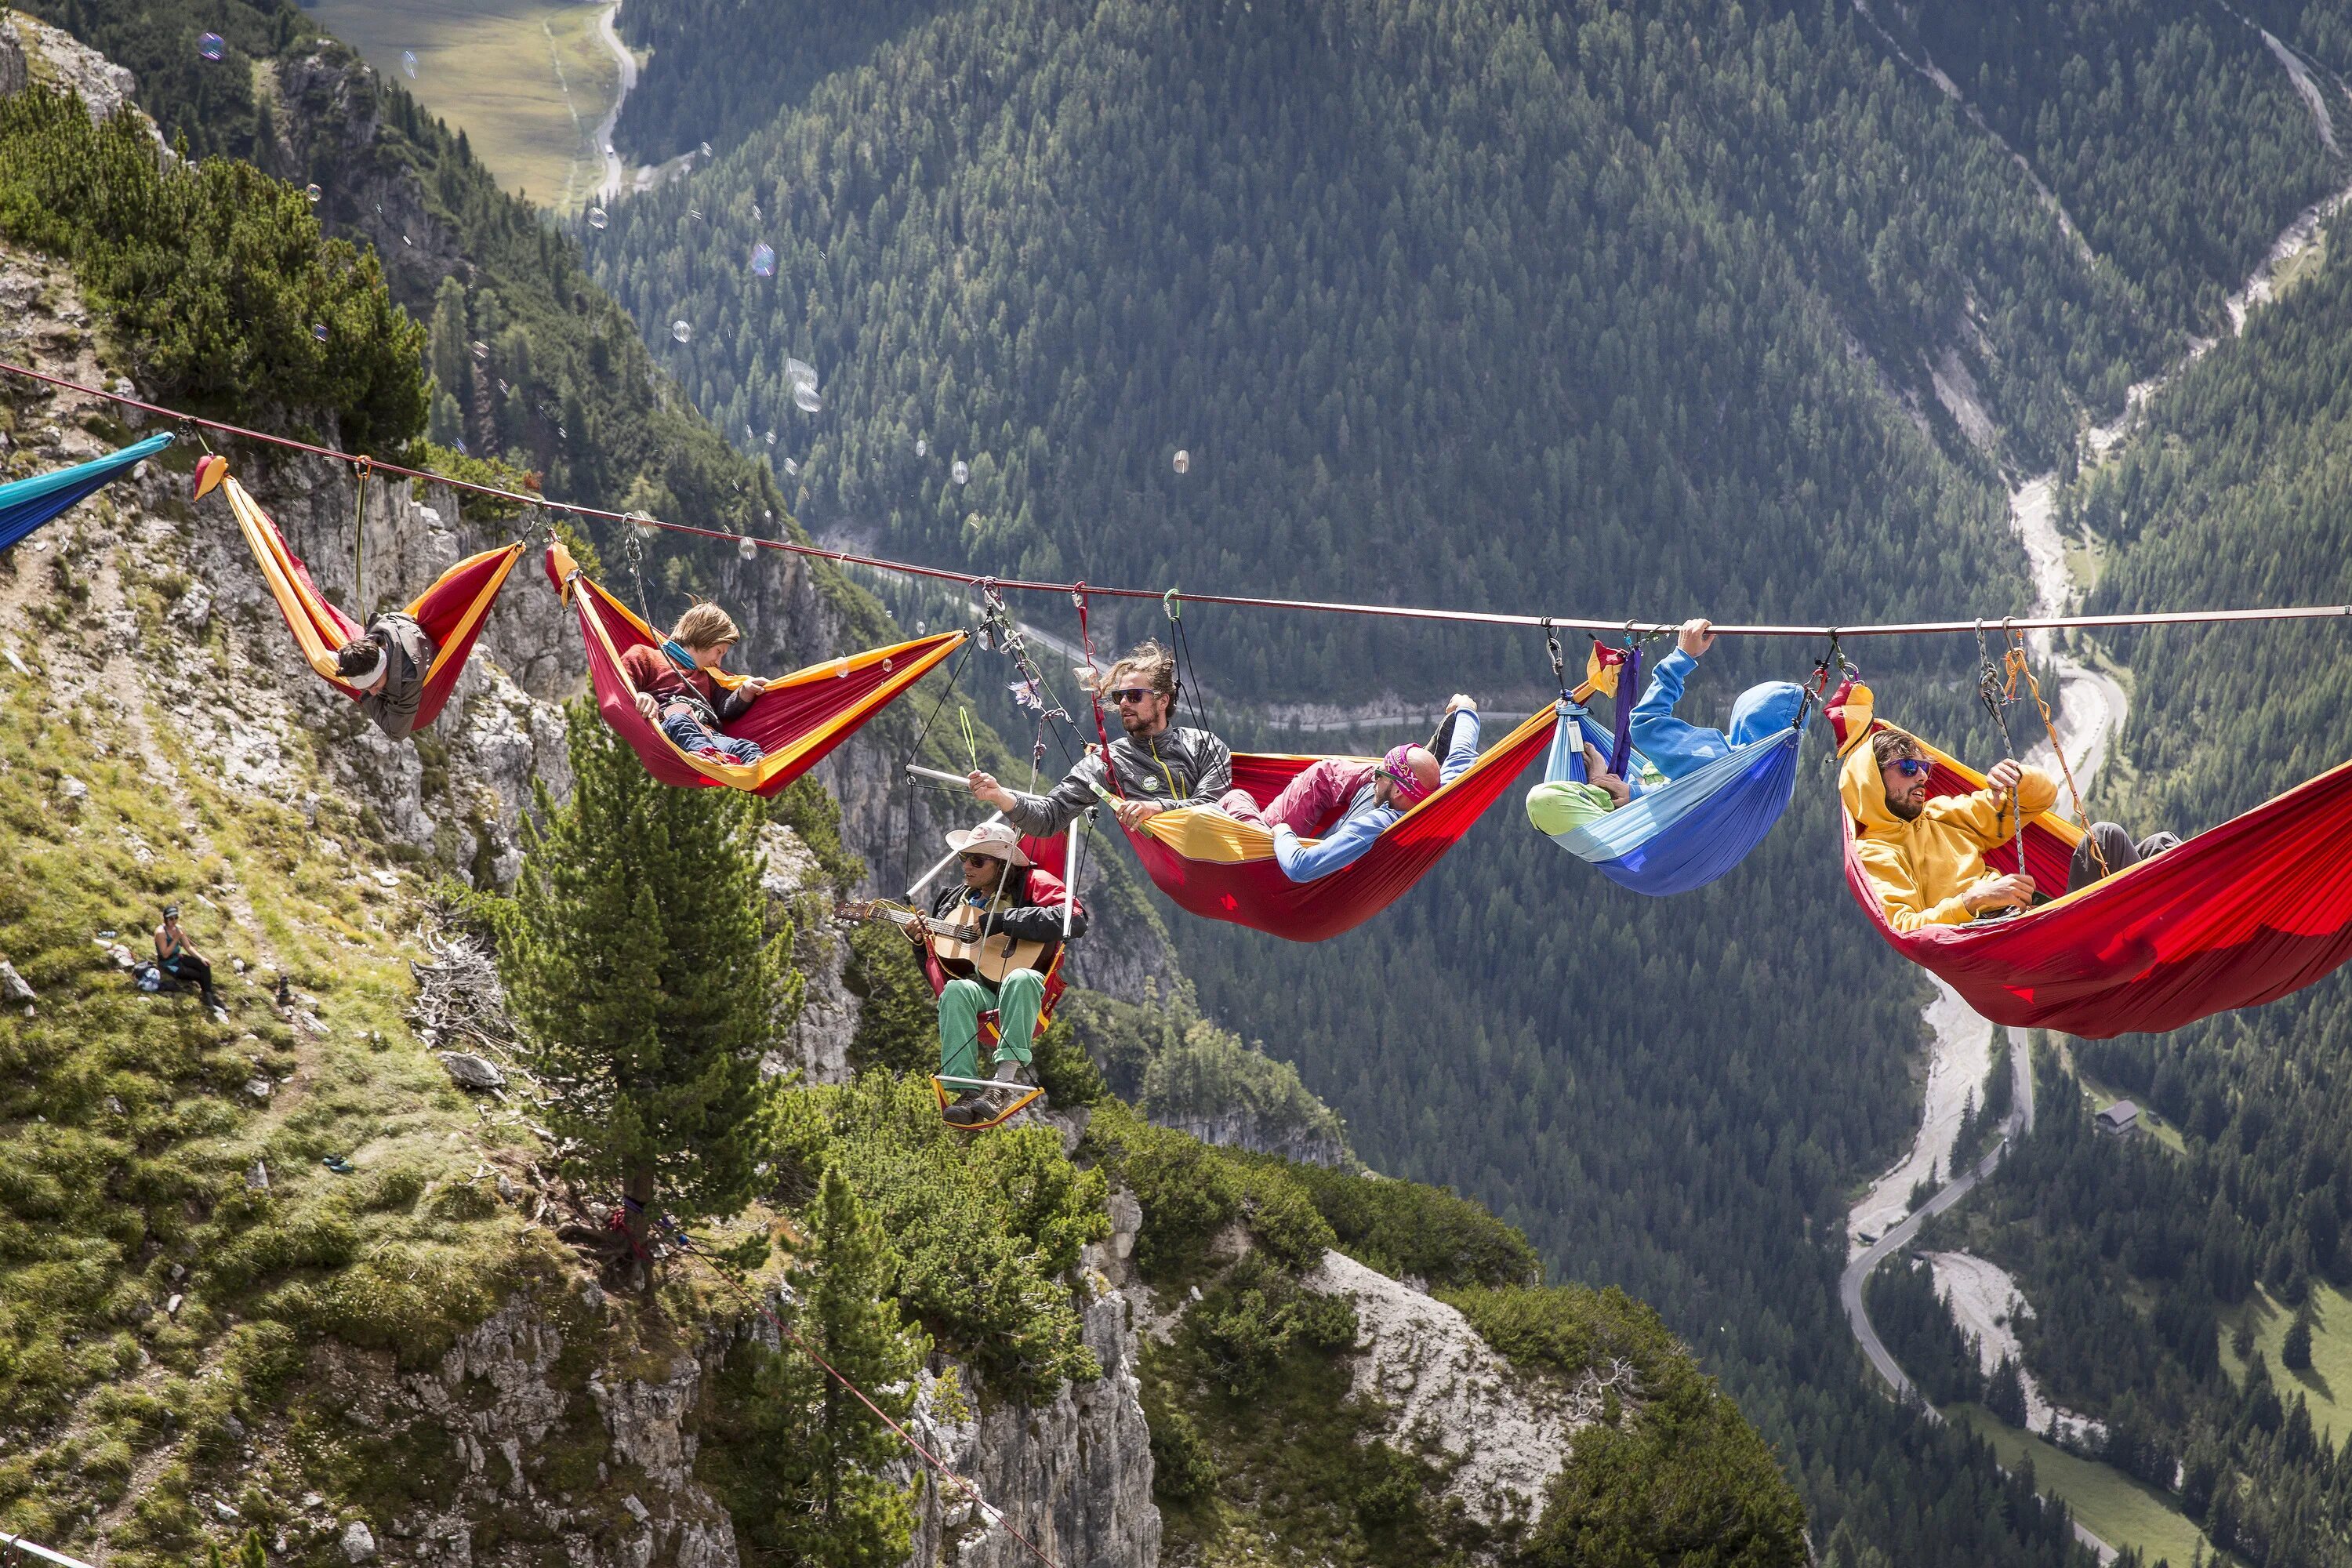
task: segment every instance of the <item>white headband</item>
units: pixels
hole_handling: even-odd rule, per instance
[[[342,678],[350,684],[363,688],[370,685],[385,672],[388,663],[387,650],[381,645],[372,643],[374,652],[373,662],[364,669]]]

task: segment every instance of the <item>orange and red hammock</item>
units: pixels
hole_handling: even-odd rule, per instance
[[[1215,810],[1183,807],[1156,815],[1127,835],[1151,880],[1181,908],[1198,916],[1244,925],[1297,942],[1319,941],[1346,931],[1383,910],[1418,881],[1468,830],[1546,746],[1558,719],[1555,707],[1530,716],[1461,774],[1405,812],[1358,860],[1326,877],[1300,884],[1288,879],[1274,858],[1271,833]],[[1317,756],[1238,753],[1233,759],[1234,782],[1264,806]]]
[[[199,461],[195,493],[199,500],[216,484],[223,489],[264,579],[308,663],[321,679],[356,702],[366,695],[338,674],[335,654],[365,633],[363,626],[340,611],[320,593],[304,563],[292,552],[276,525],[215,455]],[[450,568],[405,609],[435,645],[436,656],[428,671],[414,728],[421,730],[434,721],[457,682],[489,610],[524,550],[520,542],[474,555]]]
[[[2043,1027],[2088,1037],[2169,1030],[2221,1011],[2265,1004],[2320,980],[2352,956],[2352,764],[2347,763],[2148,860],[2035,909],[2000,920],[1899,932],[1890,925],[1847,826],[1844,866],[1850,891],[1892,947],[1950,984],[1976,1012],[1998,1025]],[[2029,818],[2023,832],[2024,868],[2041,889],[2063,888],[2082,829],[2050,813]],[[1849,685],[1828,706],[1843,757],[1879,727],[1867,687]],[[1984,776],[1922,742],[1936,764],[1929,788],[1936,796],[1965,795],[1985,787]],[[2018,870],[2017,849],[2006,844],[1985,857],[1996,872]]]
[[[742,718],[727,726],[728,735],[757,742],[766,753],[758,763],[744,764],[692,757],[635,708],[635,691],[621,663],[623,652],[634,646],[659,647],[663,639],[608,592],[585,576],[560,541],[549,545],[546,566],[551,583],[578,613],[600,714],[660,783],[685,787],[732,787],[767,797],[783,789],[963,644],[964,631],[937,635],[826,661],[772,680]],[[730,689],[744,678],[713,670],[714,679]]]

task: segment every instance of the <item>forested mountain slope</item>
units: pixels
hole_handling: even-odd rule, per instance
[[[936,1046],[910,957],[866,951],[866,994],[843,989],[850,943],[824,916],[861,873],[838,843],[839,806],[804,783],[773,805],[662,788],[581,703],[560,619],[502,604],[436,726],[391,743],[299,658],[221,500],[186,500],[194,444],[182,443],[0,556],[0,1530],[123,1568],[174,1563],[687,1565],[1006,1563],[1015,1549],[989,1510],[943,1493],[803,1353],[815,1343],[1061,1562],[1157,1562],[1156,1455],[1194,1542],[1286,1537],[1349,1562],[1583,1561],[1589,1542],[1656,1557],[1702,1545],[1758,1564],[1800,1561],[1803,1512],[1768,1448],[1650,1311],[1615,1293],[1536,1286],[1527,1240],[1451,1193],[1210,1149],[1129,1113],[1060,1029],[1039,1045],[1060,1117],[971,1139],[941,1125],[919,1065]],[[299,193],[232,160],[167,161],[133,107],[99,122],[50,87],[58,42],[0,20],[0,358],[75,383],[173,377],[178,324],[218,321],[210,396],[308,430],[379,412],[387,444],[413,437],[425,414],[420,339],[371,267],[320,233]],[[632,1132],[607,1087],[563,1076],[611,1041],[546,1036],[509,934],[551,902],[486,892],[514,841],[484,846],[471,889],[448,878],[443,840],[513,830],[527,809],[553,819],[510,858],[547,879],[578,800],[604,789],[642,835],[607,860],[638,979],[669,963],[705,973],[652,994],[605,976],[603,987],[666,1014],[745,991],[761,1010],[724,1066],[735,1142],[679,1161],[756,1181],[713,1207],[690,1178],[648,1192],[698,1231],[695,1264],[674,1218],[648,1253],[614,1240],[614,1195],[576,1163]],[[439,486],[353,482],[334,464],[240,442],[233,461],[336,598],[354,593],[337,550],[356,514],[388,560],[433,568],[499,539],[509,521]],[[101,398],[13,376],[0,383],[0,479],[41,474],[123,444],[131,431]],[[214,964],[220,996],[143,992],[126,973],[166,902]],[[1105,1012],[1103,1055],[1151,1079],[1173,1047]],[[327,348],[269,374],[320,302],[349,337],[345,381]],[[1413,1424],[1372,1371],[1438,1360],[1465,1373],[1412,1380]],[[710,962],[724,921],[756,976]]]
[[[2224,326],[2219,295],[2346,165],[2257,34],[2188,4],[1877,17],[1843,5],[1061,6],[894,7],[867,31],[722,0],[632,0],[637,35],[657,47],[644,91],[648,151],[689,141],[698,102],[719,156],[690,181],[621,208],[589,251],[682,383],[723,427],[799,464],[791,493],[812,528],[982,571],[1419,603],[1822,620],[2015,613],[2028,599],[1995,463],[2030,473],[2068,460],[2079,417],[2119,413],[2126,388]],[[1611,890],[1500,812],[1381,922],[1307,950],[1192,921],[1177,935],[1214,1005],[1298,1061],[1376,1164],[1462,1184],[1525,1226],[1555,1268],[1646,1293],[1705,1348],[1799,1474],[1833,1557],[1980,1563],[2058,1552],[2002,1504],[1984,1458],[1866,1393],[1832,1304],[1843,1186],[1876,1168],[1905,1123],[1922,989],[1853,921],[1836,875],[1827,776],[1809,770],[1797,810],[1742,870],[1705,892],[1655,907]],[[1536,640],[1195,611],[1186,614],[1202,679],[1230,700],[1540,690]],[[1973,648],[1856,648],[1903,720],[1976,750],[1961,687]],[[1812,656],[1727,647],[1710,657],[1696,707]],[[785,356],[818,365],[824,412],[793,408]],[[2004,51],[2054,28],[2070,51],[2045,68]],[[808,36],[772,120],[750,106]],[[1969,37],[1994,65],[1980,89],[1952,64]]]
[[[2352,1004],[2337,980],[2251,1013],[2226,1016],[2162,1037],[2073,1043],[2074,1059],[2100,1082],[2150,1103],[2186,1140],[2179,1155],[2149,1142],[2121,1151],[2063,1112],[1994,1183],[1976,1244],[2020,1272],[2040,1309],[2026,1348],[2053,1398],[2114,1424],[2113,1461],[2181,1495],[2217,1543],[2257,1563],[2341,1563],[2352,1536],[2341,1425],[2328,1432],[2334,1389],[2312,1366],[2252,1363],[2252,1326],[2273,1315],[2303,1317],[2305,1334],[2343,1331],[2322,1310],[2352,1278],[2343,1224],[2352,1212],[2344,1055]],[[2352,601],[2345,454],[2352,434],[2352,227],[2340,216],[2326,233],[2325,261],[2158,396],[2121,460],[2085,472],[2064,500],[2084,523],[2122,545],[2094,602],[2096,608]],[[2352,651],[2340,623],[2228,630],[2162,629],[2116,640],[2137,676],[2126,751],[2134,771],[2101,793],[2100,810],[2138,828],[2203,829],[2352,757]]]

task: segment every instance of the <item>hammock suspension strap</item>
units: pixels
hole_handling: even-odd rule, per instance
[[[2087,830],[2092,826],[2055,728],[2050,706],[2039,689],[2038,680],[2031,668],[2024,633],[2004,623],[2011,642],[2005,655],[2006,679],[2003,697],[2008,700],[2015,700],[2018,679],[2022,675],[2029,693],[2043,723],[2052,752],[2057,760],[2074,813],[2076,822]],[[2103,879],[2111,873],[2103,849],[2095,835],[2088,837]]]
[[[1976,634],[1979,655],[1979,696],[1996,726],[2002,741],[2001,753],[2004,758],[2013,758],[2016,751],[2006,719],[2006,704],[2012,700],[2013,675],[2004,681],[2004,669],[1990,660],[1984,636],[1983,621],[1976,622]],[[2024,868],[2024,827],[2019,789],[2013,785],[2009,794],[2013,832],[2012,840],[2021,874]]]
[[[353,617],[364,624],[368,617],[363,585],[363,558],[366,487],[373,465],[370,458],[362,456],[355,459],[354,581],[352,598]]]
[[[1115,794],[1123,795],[1112,760],[1102,702],[1101,681],[1097,670],[1088,622],[1088,610],[1085,584],[1081,581],[1073,588],[1072,598],[1079,621],[1082,648],[1089,673],[1089,687],[1107,785]]]

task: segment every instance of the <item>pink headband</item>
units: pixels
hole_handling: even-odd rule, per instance
[[[1411,764],[1410,754],[1414,748],[1411,743],[1398,745],[1387,752],[1380,765],[1380,771],[1387,775],[1397,787],[1399,792],[1409,804],[1417,804],[1432,793],[1422,783]]]

